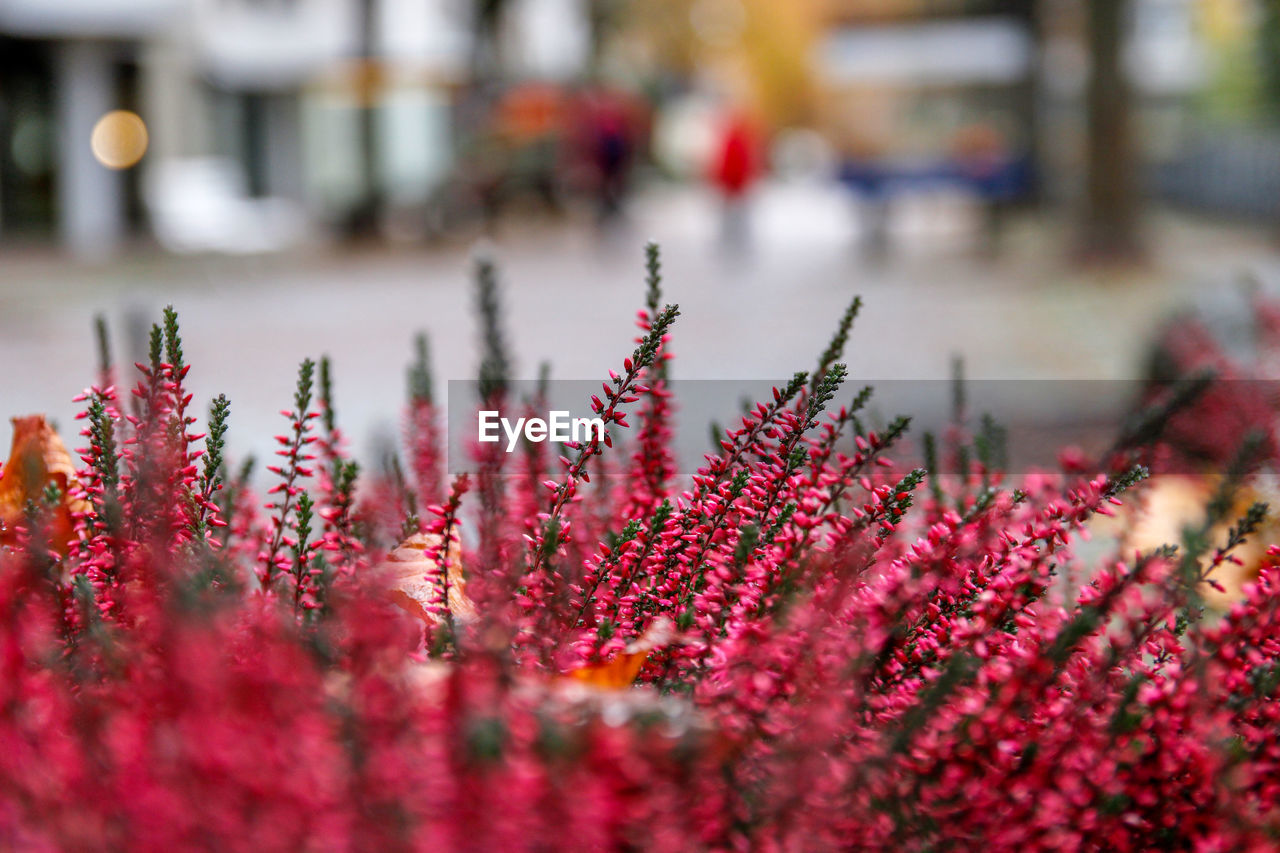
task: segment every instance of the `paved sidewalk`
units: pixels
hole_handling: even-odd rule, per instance
[[[772,187],[763,192],[752,215],[757,237],[748,256],[732,256],[718,244],[716,200],[691,189],[656,189],[635,201],[628,226],[604,237],[582,223],[510,226],[493,247],[502,264],[509,335],[520,375],[531,377],[545,358],[559,378],[600,378],[630,351],[634,313],[643,298],[642,245],[650,237],[663,243],[667,295],[683,308],[672,341],[680,378],[782,378],[810,366],[849,299],[860,292],[866,305],[848,350],[854,380],[945,378],[952,354],[963,354],[972,377],[1023,379],[1122,379],[1137,376],[1144,345],[1163,316],[1188,302],[1228,302],[1245,275],[1280,282],[1280,257],[1263,231],[1209,225],[1163,214],[1151,217],[1152,264],[1145,270],[1102,275],[1064,269],[1064,229],[1047,220],[1013,221],[1000,259],[986,260],[950,231],[873,267],[856,252],[851,212],[842,196],[820,188]],[[265,452],[282,422],[277,411],[289,404],[296,365],[304,356],[332,355],[341,418],[358,454],[365,453],[373,436],[396,430],[414,331],[430,332],[438,380],[471,378],[477,361],[467,247],[459,247],[345,252],[328,247],[269,259],[171,258],[142,253],[99,267],[74,266],[46,253],[0,247],[0,448],[9,446],[8,415],[45,411],[72,433],[73,396],[94,378],[92,316],[101,311],[111,322],[121,360],[129,322],[155,317],[170,302],[181,312],[192,389],[200,400],[223,391],[232,399],[232,452]],[[1081,400],[1060,400],[1064,418],[1079,410]]]

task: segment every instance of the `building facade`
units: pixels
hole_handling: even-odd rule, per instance
[[[299,223],[335,224],[373,198],[389,206],[419,204],[446,175],[453,152],[453,104],[471,74],[477,0],[0,0],[0,239],[55,238],[81,257],[107,255],[132,237],[154,235],[175,249],[270,248],[263,235],[276,227],[280,242],[297,233]],[[577,73],[585,59],[585,0],[512,0],[502,5],[503,59],[512,75],[555,78]],[[97,161],[89,143],[96,121],[115,108],[141,115],[149,134],[149,150],[137,168],[114,172]]]

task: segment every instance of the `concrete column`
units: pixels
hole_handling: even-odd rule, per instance
[[[64,246],[78,257],[93,258],[109,255],[119,244],[125,232],[125,203],[123,176],[100,164],[94,157],[90,143],[93,128],[100,117],[114,107],[114,82],[113,51],[108,43],[70,39],[58,45],[56,56],[58,167],[59,230]]]
[[[208,155],[210,146],[208,120],[195,66],[195,48],[187,32],[179,27],[144,42],[141,53],[141,112],[148,125],[149,145],[143,167],[177,158]]]
[[[0,175],[0,238],[2,238],[4,233],[3,198],[4,188],[3,177]],[[4,98],[0,95],[0,127],[10,126],[5,114],[6,108],[6,104]]]
[[[265,104],[266,140],[266,189],[268,195],[302,201],[305,195],[302,162],[301,94],[290,92],[268,96]]]

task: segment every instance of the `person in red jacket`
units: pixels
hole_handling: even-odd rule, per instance
[[[745,249],[748,240],[747,203],[748,191],[761,170],[761,160],[759,135],[752,121],[742,111],[733,111],[724,120],[712,162],[711,179],[723,198],[723,225],[722,234],[725,245],[731,249]]]

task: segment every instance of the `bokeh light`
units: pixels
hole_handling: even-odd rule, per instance
[[[120,170],[130,168],[140,161],[147,149],[149,136],[145,122],[135,113],[125,110],[114,110],[107,113],[96,123],[91,136],[91,148],[96,159],[107,168]]]

